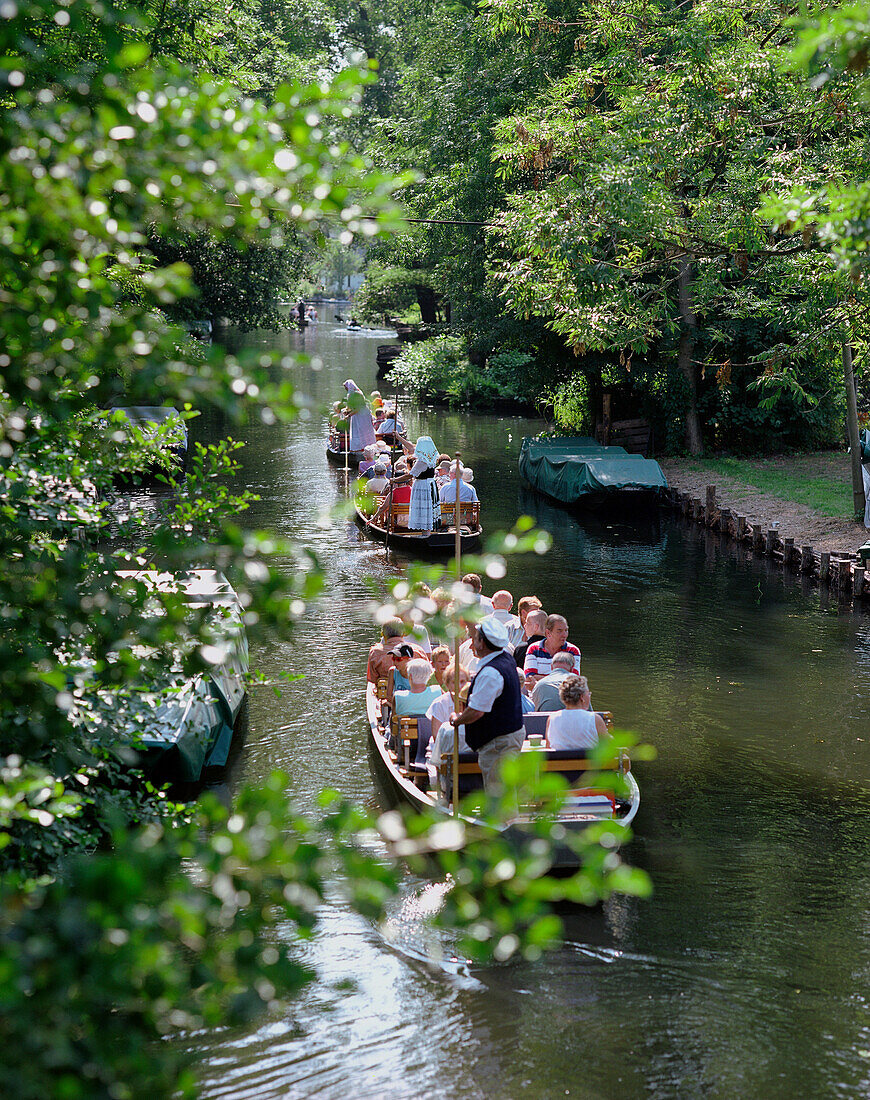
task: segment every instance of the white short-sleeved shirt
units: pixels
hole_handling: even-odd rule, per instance
[[[430,639],[426,627],[420,624],[413,624],[408,629],[408,636],[425,654],[431,654],[432,648]]]
[[[455,710],[453,700],[451,693],[445,692],[429,706],[426,715],[430,720],[442,723],[448,722],[451,714]]]
[[[599,739],[596,727],[596,712],[577,709],[564,709],[552,713],[547,725],[547,739],[551,749],[556,750],[584,749],[595,746]]]
[[[474,653],[471,640],[469,639],[461,643],[459,652],[460,664],[468,670],[472,675],[478,669],[480,662]]]
[[[488,667],[489,663],[502,652],[500,650],[479,659],[475,676],[473,689],[468,698],[468,706],[476,710],[488,713],[492,708],[495,701],[504,689],[504,680],[500,673],[495,669]]]

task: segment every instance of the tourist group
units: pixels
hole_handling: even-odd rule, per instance
[[[491,599],[482,594],[482,583],[478,574],[466,574],[462,580],[466,604],[474,613],[459,618],[466,635],[458,650],[458,662],[431,626],[394,618],[383,624],[381,641],[370,649],[366,678],[371,685],[381,684],[382,703],[398,718],[427,718],[429,730],[417,740],[415,763],[439,770],[443,759],[454,752],[454,728],[459,733],[458,753],[476,753],[486,790],[495,789],[504,756],[522,751],[529,727],[526,714],[544,716],[543,739],[532,746],[582,755],[608,733],[604,717],[592,710],[588,681],[580,673],[581,651],[568,640],[568,622],[561,614],[547,614],[536,596],[522,596],[513,615],[513,596],[506,590],[497,591]],[[456,593],[415,585],[415,597],[430,601],[445,622],[456,600]]]

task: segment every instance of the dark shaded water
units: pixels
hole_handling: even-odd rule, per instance
[[[627,859],[649,870],[656,887],[652,901],[617,899],[597,912],[569,914],[565,947],[540,961],[462,972],[425,964],[425,909],[437,903],[438,889],[410,877],[385,934],[349,911],[336,891],[304,956],[320,975],[286,1014],[247,1032],[213,1032],[196,1038],[206,1097],[644,1097],[859,1097],[870,1093],[870,918],[870,620],[826,603],[815,590],[736,558],[725,545],[659,517],[635,527],[572,517],[523,489],[515,468],[520,440],[537,422],[426,410],[408,416],[410,432],[424,427],[448,453],[460,448],[474,466],[488,529],[510,527],[519,511],[531,514],[555,536],[550,555],[509,561],[506,585],[516,596],[537,592],[548,610],[566,613],[597,703],[657,745],[660,759],[637,769],[643,800]],[[244,483],[263,497],[244,522],[304,540],[317,549],[326,570],[329,596],[311,609],[291,645],[255,638],[252,661],[269,675],[290,669],[307,677],[276,699],[268,689],[255,689],[237,777],[254,783],[277,766],[291,774],[298,806],[309,810],[320,787],[334,786],[363,803],[375,798],[366,750],[363,683],[366,649],[373,639],[366,582],[402,568],[343,519],[316,526],[317,515],[343,497],[343,474],[326,465],[322,416],[288,427],[251,425],[242,457]],[[324,361],[321,369],[295,368],[294,381],[324,404],[340,396],[342,380],[352,375],[366,392],[375,386],[375,336],[351,335],[324,324],[303,334],[252,334],[245,343],[304,348]]]

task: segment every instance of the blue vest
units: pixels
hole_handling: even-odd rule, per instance
[[[512,655],[504,649],[478,671],[488,668],[496,670],[502,678],[504,683],[503,689],[494,701],[491,711],[485,713],[476,721],[465,726],[465,738],[472,751],[477,751],[495,738],[523,728],[523,716],[517,667]],[[472,680],[469,699],[473,690],[478,672]]]

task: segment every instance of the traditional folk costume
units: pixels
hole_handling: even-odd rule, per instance
[[[371,414],[367,405],[363,404],[359,411],[353,413],[349,419],[349,451],[362,451],[365,447],[376,444],[376,437]],[[349,394],[354,393],[362,395],[362,392],[353,380],[344,381],[344,387]]]
[[[414,452],[415,461],[410,470],[413,479],[408,524],[410,530],[434,531],[441,521],[441,511],[435,477],[435,470],[439,457],[439,453],[431,437],[419,437]]]

